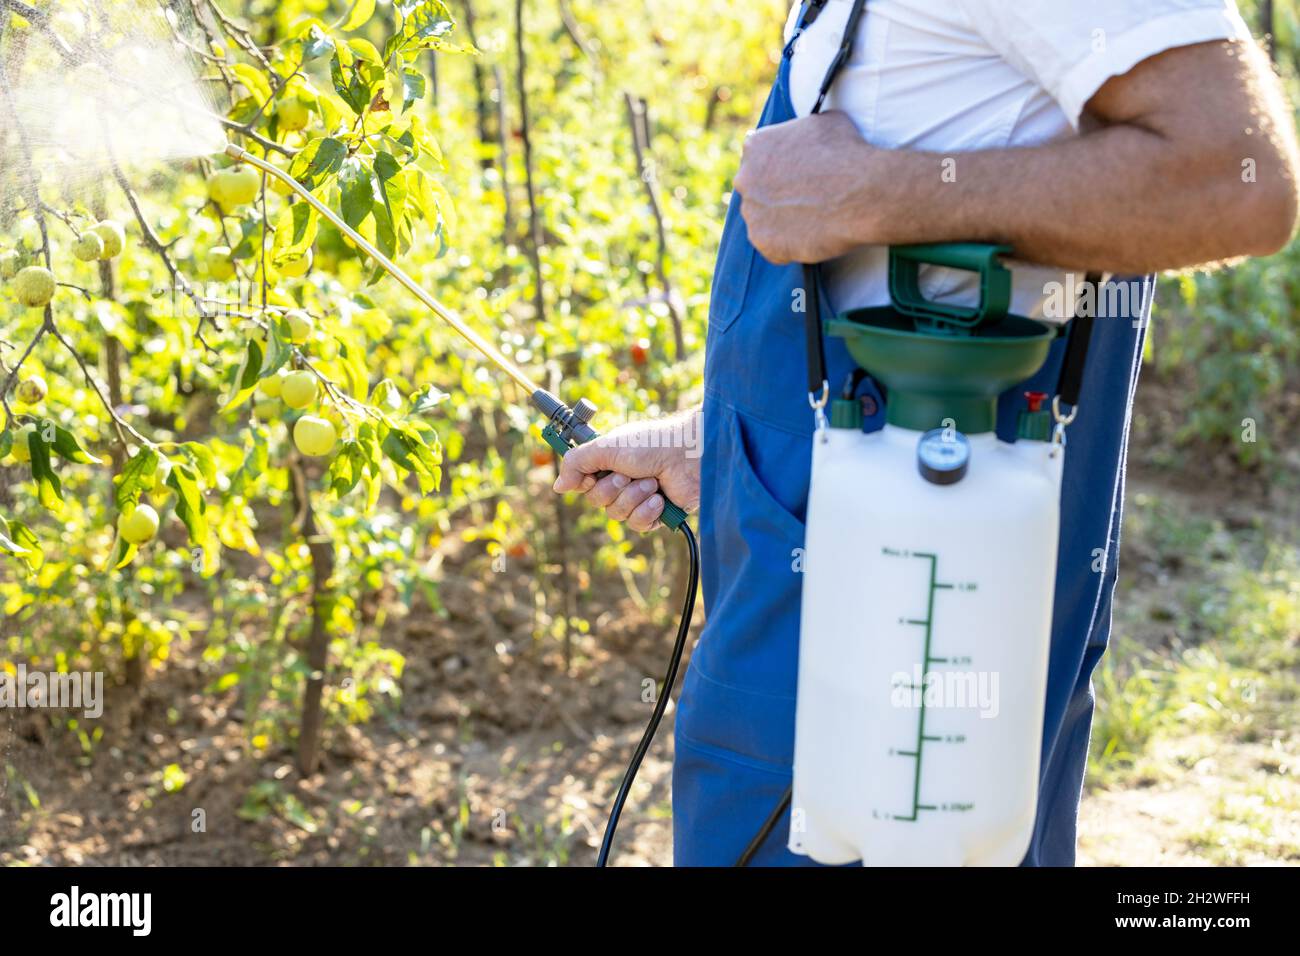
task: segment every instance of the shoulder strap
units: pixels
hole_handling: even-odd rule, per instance
[[[1086,362],[1102,286],[1102,273],[1090,272],[1085,277],[1084,297],[1090,287],[1093,293],[1091,307],[1081,311],[1077,307],[1069,328],[1066,350],[1058,380],[1057,393],[1060,402],[1073,407],[1078,405]]]
[[[809,401],[820,419],[824,417],[824,409],[829,399],[829,395],[819,297],[820,269],[818,264],[803,264],[803,276]],[[849,60],[860,20],[867,0],[853,0],[839,47],[826,72],[810,115],[819,113],[826,97],[840,71]],[[822,5],[814,0],[803,4],[800,17],[787,50],[793,54],[793,42],[816,16]],[[815,11],[810,19],[807,15],[810,7]]]

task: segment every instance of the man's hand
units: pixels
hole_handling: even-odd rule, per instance
[[[871,233],[871,224],[863,220],[860,208],[844,202],[847,197],[857,195],[880,179],[885,170],[879,168],[889,152],[869,145],[845,113],[832,111],[765,127],[748,134],[734,187],[742,197],[741,211],[753,246],[771,263],[817,263],[842,255],[865,242],[862,237]]]
[[[658,493],[660,486],[673,502],[690,512],[698,507],[700,495],[699,410],[697,409],[668,419],[624,425],[570,451],[561,459],[560,472],[554,484],[556,493],[576,491],[585,495],[590,502],[605,509],[609,517],[627,523],[633,530],[644,532],[656,527],[664,506],[664,497]],[[595,472],[610,471],[604,478],[596,479]]]

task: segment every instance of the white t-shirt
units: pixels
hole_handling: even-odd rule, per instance
[[[867,0],[852,53],[823,104],[823,110],[843,110],[872,144],[882,147],[954,152],[1039,144],[1076,135],[1083,107],[1107,79],[1166,49],[1219,39],[1247,39],[1251,34],[1230,0]],[[807,115],[842,36],[851,0],[831,0],[797,42],[790,67],[791,98],[799,116]],[[824,272],[833,306],[839,310],[887,303],[886,249],[865,246],[825,265]],[[1042,318],[1047,283],[1067,281],[1065,272],[1012,261],[1014,313]],[[923,294],[939,301],[973,304],[977,296],[976,279],[969,273],[926,266],[921,273]],[[788,43],[801,3],[795,1],[784,34]]]

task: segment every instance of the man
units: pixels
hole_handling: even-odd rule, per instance
[[[1027,864],[1070,865],[1092,712],[1090,675],[1106,645],[1116,568],[1128,425],[1154,271],[1273,253],[1289,242],[1297,216],[1297,152],[1289,106],[1231,0],[1094,0],[1086,5],[1044,0],[868,0],[849,58],[818,115],[808,115],[848,19],[851,0],[797,5],[787,26],[785,60],[759,129],[747,138],[713,282],[703,410],[703,454],[631,432],[683,433],[679,422],[629,424],[566,456],[555,490],[577,491],[637,531],[653,527],[666,495],[688,509],[699,507],[707,620],[681,695],[674,780],[674,855],[678,865],[731,864],[788,788],[792,761],[800,582],[789,557],[802,543],[813,421],[805,393],[801,263],[823,263],[829,311],[888,303],[885,263],[890,244],[974,240],[1013,246],[1013,313],[1043,318],[1069,271],[1109,273],[1121,314],[1101,312],[1093,328],[1077,419],[1070,425],[1036,825]],[[1025,387],[1053,391],[1064,351],[1059,341],[1043,370],[999,403],[999,435],[1013,438],[1017,396]],[[923,291],[934,300],[972,303],[976,294],[970,276],[930,267],[922,273]],[[791,865],[808,862],[786,851],[780,826],[752,862]],[[829,380],[836,389],[853,366],[836,339],[827,341]],[[862,386],[867,429],[880,427],[882,397],[869,380]],[[800,30],[807,7],[820,14]]]

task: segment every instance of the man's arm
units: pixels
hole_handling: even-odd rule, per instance
[[[1008,243],[1018,258],[1073,269],[1141,273],[1276,252],[1290,240],[1297,218],[1297,150],[1290,108],[1264,55],[1254,43],[1212,42],[1168,50],[1107,81],[1090,101],[1084,114],[1100,125],[1079,137],[1041,146],[944,154],[875,148],[861,138],[846,116],[834,112],[769,127],[750,135],[736,183],[752,243],[772,262],[825,261],[860,245],[971,240]]]

